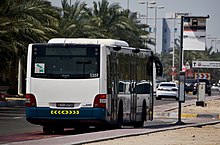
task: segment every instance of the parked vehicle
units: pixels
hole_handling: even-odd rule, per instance
[[[205,82],[206,86],[205,84],[205,93],[209,95],[210,97],[211,95],[211,84],[209,80],[207,79],[197,79],[195,84],[194,85],[193,91],[193,95],[196,95],[198,91],[198,83],[201,82]]]
[[[211,91],[220,92],[220,88],[219,84],[213,84],[211,87]]]
[[[196,82],[196,80],[194,79],[186,79],[185,84],[185,91],[186,93],[193,92],[194,85]]]
[[[162,98],[176,98],[174,99],[178,100],[178,88],[176,83],[170,82],[161,82],[158,86],[157,90],[156,91],[156,99],[159,100]]]

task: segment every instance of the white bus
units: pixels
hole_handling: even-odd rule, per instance
[[[99,127],[117,126],[118,127],[128,124],[136,126],[143,126],[144,121],[153,119],[153,66],[154,58],[151,50],[140,49],[131,47],[124,41],[109,39],[85,39],[55,38],[46,43],[42,43],[30,44],[28,48],[27,69],[26,104],[26,119],[31,123],[41,125],[44,133],[62,132],[66,128],[84,128],[92,126]],[[157,74],[161,74],[161,66],[157,64],[158,68]]]

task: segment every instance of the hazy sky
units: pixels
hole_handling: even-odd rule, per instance
[[[172,13],[177,12],[190,13],[194,16],[205,16],[209,15],[210,17],[207,21],[207,35],[211,35],[208,37],[214,37],[220,39],[220,0],[154,0],[157,2],[156,6],[164,6],[164,9],[162,9],[158,10],[158,18],[160,18],[165,17],[166,13]],[[125,9],[128,7],[128,2],[129,4],[129,9],[134,12],[140,12],[140,14],[146,14],[146,5],[144,5],[138,4],[138,0],[109,0],[109,3],[118,2],[121,7]],[[86,3],[90,8],[92,5],[93,1],[102,1],[100,0],[79,0]],[[52,5],[59,6],[61,6],[61,0],[48,0],[52,2]],[[149,9],[148,12],[149,18],[154,16],[154,12],[152,9]],[[68,0],[68,2],[74,3],[77,0]],[[149,0],[148,0],[149,3],[151,1]],[[146,3],[146,0],[141,0],[145,1]]]

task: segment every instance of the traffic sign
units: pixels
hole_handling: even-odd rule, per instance
[[[189,62],[186,62],[185,66],[188,71],[190,69],[190,65]]]
[[[177,75],[177,73],[173,71],[170,73],[170,75],[175,76]]]
[[[206,79],[210,80],[211,78],[210,73],[195,73],[195,79]]]
[[[192,67],[195,68],[220,68],[220,61],[192,61]]]
[[[183,65],[182,67],[182,71],[185,72],[186,71],[186,67]]]
[[[172,70],[173,73],[176,69],[176,67],[173,67],[171,68]]]

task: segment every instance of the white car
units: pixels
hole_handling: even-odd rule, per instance
[[[176,83],[170,82],[161,82],[158,86],[158,87],[156,91],[156,99],[159,100],[162,98],[176,98],[174,99],[178,100],[178,87]]]
[[[212,91],[220,92],[220,88],[219,84],[213,84],[211,88]]]

